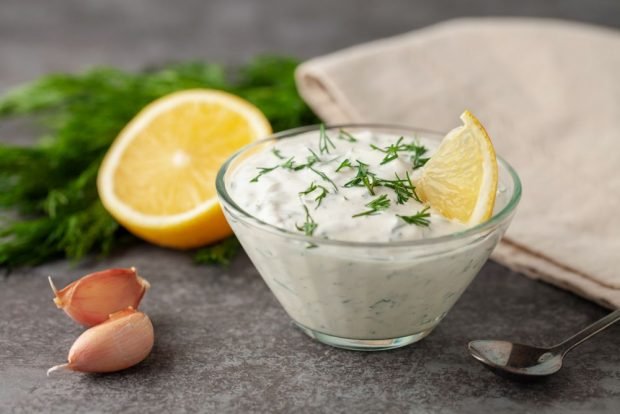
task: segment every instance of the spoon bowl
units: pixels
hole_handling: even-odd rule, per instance
[[[534,379],[534,377],[545,377],[558,371],[562,365],[562,355],[555,353],[548,349],[513,343],[506,341],[482,340],[469,342],[468,347],[472,356],[498,375],[507,376],[517,380],[519,376],[525,379]]]
[[[616,310],[558,345],[550,348],[544,348],[498,340],[476,340],[469,343],[468,348],[471,355],[494,373],[501,376],[517,380],[532,380],[544,378],[555,373],[561,369],[564,356],[575,347],[608,327],[620,319],[620,310]]]

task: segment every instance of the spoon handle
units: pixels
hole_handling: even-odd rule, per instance
[[[577,346],[588,339],[597,334],[619,320],[620,320],[620,309],[618,309],[597,321],[553,348],[553,351],[564,355]]]

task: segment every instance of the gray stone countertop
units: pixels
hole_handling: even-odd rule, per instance
[[[32,269],[21,269],[0,280],[0,413],[71,412],[237,412],[526,413],[620,413],[620,329],[614,326],[569,355],[561,372],[541,383],[518,384],[494,376],[468,356],[466,342],[478,338],[506,338],[539,345],[550,345],[604,315],[608,311],[564,291],[529,279],[490,261],[439,327],[419,344],[388,352],[364,353],[340,350],[317,343],[295,328],[243,253],[227,268],[194,265],[188,254],[138,243],[101,260],[88,260],[75,265],[60,260]],[[0,91],[53,70],[77,71],[99,63],[134,69],[166,60],[201,58],[223,62],[241,62],[260,52],[289,53],[305,58],[369,39],[395,34],[458,15],[521,15],[571,18],[612,26],[620,26],[620,4],[611,0],[550,2],[526,1],[506,3],[475,1],[467,8],[459,1],[436,2],[410,1],[363,2],[354,0],[301,2],[283,0],[247,1],[86,1],[0,1]],[[154,322],[157,343],[148,359],[132,369],[109,375],[62,374],[47,378],[44,371],[52,365],[64,362],[70,346],[81,330],[53,306],[46,276],[52,273],[59,286],[96,269],[134,265],[153,284],[142,306]],[[2,142],[30,142],[19,128],[0,128]]]

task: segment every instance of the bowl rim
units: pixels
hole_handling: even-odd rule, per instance
[[[224,181],[226,173],[234,160],[245,152],[271,141],[276,141],[318,130],[324,125],[325,130],[356,128],[381,129],[404,131],[415,134],[430,135],[441,138],[445,133],[400,124],[382,123],[339,123],[337,124],[316,124],[289,129],[272,134],[266,137],[248,144],[230,156],[219,169],[216,178],[216,191],[223,208],[229,207],[245,219],[244,221],[252,226],[279,236],[284,237],[319,246],[325,245],[342,247],[381,248],[432,246],[464,239],[483,233],[498,226],[511,216],[520,201],[522,193],[522,187],[520,178],[512,166],[496,153],[497,163],[508,172],[514,185],[513,191],[509,201],[503,208],[492,216],[489,220],[461,231],[445,235],[423,239],[382,242],[365,242],[330,239],[314,236],[307,236],[287,229],[281,228],[263,221],[247,212],[234,201],[228,192]]]

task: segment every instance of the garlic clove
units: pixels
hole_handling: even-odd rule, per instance
[[[137,274],[136,269],[133,267],[128,269],[111,269],[89,274],[70,284],[61,290],[57,290],[50,277],[49,281],[55,296],[54,301],[57,307],[62,309],[75,321],[87,327],[93,326],[107,320],[109,315],[117,311],[130,307],[137,309],[145,292],[150,286],[148,282]]]
[[[74,371],[94,373],[105,373],[123,370],[137,364],[146,358],[151,351],[154,343],[154,333],[153,326],[147,315],[130,308],[113,313],[105,323],[103,323],[88,329],[79,336],[70,349],[68,357],[68,363],[49,368],[47,374],[60,369],[66,369]]]

